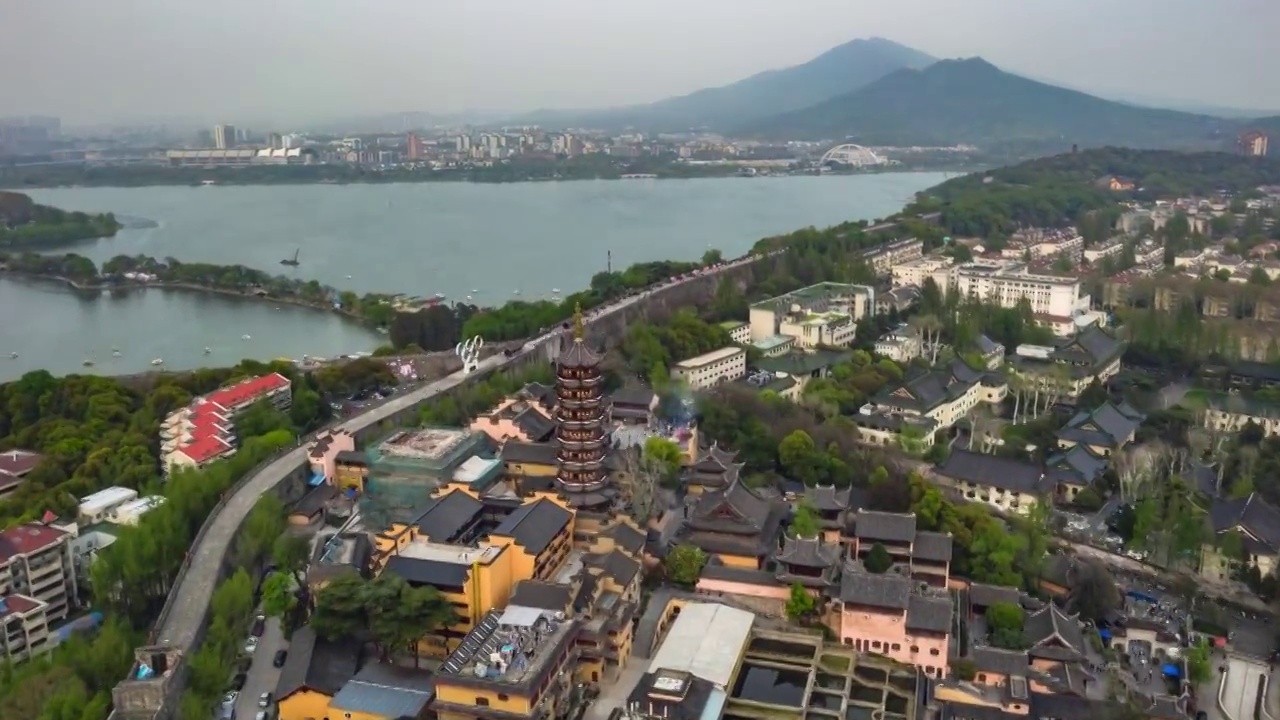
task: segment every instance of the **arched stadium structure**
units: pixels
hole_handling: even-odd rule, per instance
[[[883,165],[886,161],[868,148],[854,144],[842,144],[828,150],[821,158],[820,163],[824,165],[829,164],[836,164],[854,167],[865,167]]]

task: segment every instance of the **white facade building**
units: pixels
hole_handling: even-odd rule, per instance
[[[77,525],[86,526],[108,521],[112,514],[119,508],[138,499],[138,492],[132,489],[116,486],[103,489],[81,499],[78,509],[77,518]]]
[[[691,389],[695,390],[707,388],[742,378],[746,373],[746,350],[739,347],[727,347],[677,363],[670,373],[672,377],[682,381]]]
[[[1065,318],[1071,318],[1079,309],[1080,281],[1074,278],[1029,273],[1020,265],[1007,266],[990,263],[971,263],[960,267],[955,276],[955,290],[964,297],[997,304],[1007,308],[1015,307],[1025,298],[1029,303],[1034,314]]]

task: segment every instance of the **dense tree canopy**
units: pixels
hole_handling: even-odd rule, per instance
[[[1112,209],[1118,201],[1130,199],[1147,200],[1192,194],[1207,195],[1222,191],[1247,193],[1260,185],[1280,183],[1280,160],[1269,158],[1250,158],[1222,153],[1181,153],[1169,151],[1102,148],[1035,159],[1013,166],[957,177],[927,191],[906,213],[942,212],[942,227],[951,234],[985,237],[1009,233],[1020,226],[1058,226],[1081,223],[1089,212]],[[1118,193],[1099,187],[1095,181],[1108,175],[1135,181],[1135,190]]]

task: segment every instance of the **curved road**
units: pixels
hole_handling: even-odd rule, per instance
[[[206,528],[197,545],[190,551],[187,569],[170,593],[168,612],[156,631],[152,644],[176,647],[189,654],[207,614],[208,607],[231,543],[248,514],[261,496],[272,491],[291,473],[307,462],[308,446],[300,446],[267,465],[238,487],[220,510],[206,521]],[[466,382],[468,376],[459,372],[390,399],[383,403],[345,421],[341,426],[355,432],[380,422],[403,410]],[[708,275],[712,275],[759,260],[763,256],[753,255],[677,280],[671,280],[587,314],[584,319],[590,322],[634,305],[665,289]],[[562,326],[525,343],[522,350],[510,357],[498,354],[481,361],[479,370],[495,369],[522,358],[553,338],[567,333]]]

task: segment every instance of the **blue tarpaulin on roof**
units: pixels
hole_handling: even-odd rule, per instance
[[[1180,677],[1181,672],[1179,667],[1174,664],[1166,664],[1162,667],[1162,671],[1165,676],[1176,678]]]
[[[1153,604],[1158,602],[1158,598],[1151,594],[1143,592],[1131,590],[1125,594],[1129,597],[1141,601]]]
[[[1105,641],[1109,641],[1112,637],[1110,631],[1106,629],[1099,629],[1098,631],[1101,639]]]
[[[315,472],[309,480],[308,483],[309,486],[314,487],[318,486],[324,483],[325,477],[322,472]]]

